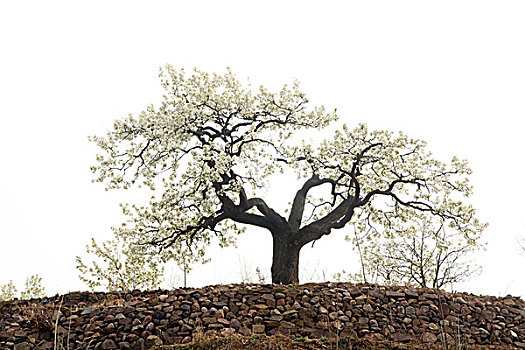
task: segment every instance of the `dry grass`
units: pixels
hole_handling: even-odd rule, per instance
[[[154,347],[158,349],[189,350],[296,350],[300,349],[307,350],[318,350],[322,349],[331,350],[438,350],[445,350],[444,345],[440,344],[429,345],[412,343],[404,344],[385,341],[376,341],[368,339],[341,338],[337,339],[319,338],[321,339],[310,339],[301,337],[297,338],[282,335],[270,336],[261,335],[245,336],[234,334],[235,335],[224,336],[216,334],[206,334],[195,338],[189,343],[185,344]],[[489,345],[491,346],[472,345],[461,348],[465,350],[508,350],[509,347]],[[448,350],[454,350],[453,346]]]

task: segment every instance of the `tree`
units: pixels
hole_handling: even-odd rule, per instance
[[[26,300],[38,298],[41,298],[45,296],[45,289],[42,285],[42,279],[37,273],[27,278],[25,282],[25,289],[21,293],[21,299]]]
[[[315,147],[311,142],[300,141],[301,131],[320,129],[337,120],[336,112],[328,113],[324,107],[307,108],[308,100],[296,82],[274,93],[261,86],[257,91],[242,86],[230,71],[223,75],[203,73],[197,70],[189,77],[182,71],[169,66],[160,74],[165,93],[159,107],[150,106],[138,115],[116,120],[113,127],[104,137],[91,137],[104,153],[97,155],[97,165],[92,167],[96,181],[105,183],[108,189],[147,185],[154,193],[148,206],[124,206],[130,224],[119,231],[136,245],[149,245],[162,255],[177,256],[177,250],[183,246],[190,251],[202,252],[215,236],[221,245],[228,245],[249,225],[267,229],[273,237],[272,279],[273,283],[298,283],[299,254],[302,247],[349,224],[355,214],[368,215],[369,221],[389,222],[392,226],[400,225],[413,212],[424,212],[440,218],[448,225],[469,237],[479,235],[484,226],[475,218],[475,210],[460,200],[472,193],[467,178],[471,172],[466,162],[455,158],[448,164],[435,160],[427,150],[425,142],[387,131],[369,131],[364,123],[352,130],[345,127]],[[287,216],[276,212],[260,195],[268,182],[276,179],[272,175],[289,169],[295,171],[300,182]]]
[[[22,300],[27,300],[37,298],[41,298],[45,296],[45,289],[42,285],[42,278],[37,274],[27,277],[25,283],[25,287],[20,296]],[[16,297],[18,291],[14,284],[12,280],[9,283],[5,284],[0,287],[0,301],[6,300],[10,300]]]
[[[347,235],[346,239],[354,242],[359,249],[362,266],[362,271],[352,278],[366,282],[386,284],[407,284],[422,287],[440,288],[455,283],[464,281],[480,269],[470,264],[468,258],[468,254],[483,248],[478,237],[467,237],[457,230],[445,226],[441,218],[420,213],[411,213],[407,221],[401,231],[392,232],[389,237],[378,237],[369,231],[379,228],[368,227],[361,223],[361,230],[357,229],[361,236],[357,235],[352,239]],[[380,227],[381,231],[385,232],[392,228]]]
[[[145,289],[150,290],[158,288],[163,272],[163,268],[159,262],[151,256],[140,251],[139,247],[131,247],[117,237],[114,239],[103,242],[101,246],[96,243],[95,239],[92,239],[91,246],[87,245],[86,248],[87,253],[95,256],[98,260],[102,259],[102,265],[93,259],[90,266],[86,265],[79,256],[76,257],[77,267],[80,273],[79,278],[93,290],[98,287],[104,286],[109,291],[129,291],[137,289]]]
[[[11,300],[16,296],[17,290],[12,280],[10,280],[9,283],[5,284],[0,287],[0,301],[4,301]]]

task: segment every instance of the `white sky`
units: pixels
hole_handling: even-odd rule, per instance
[[[297,77],[313,104],[338,109],[342,121],[352,126],[365,121],[370,127],[404,131],[413,137],[425,139],[436,156],[446,161],[453,155],[468,159],[474,171],[471,180],[475,187],[474,204],[481,219],[491,224],[486,231],[487,250],[477,256],[485,273],[455,289],[493,295],[525,295],[524,257],[519,256],[515,237],[525,233],[523,218],[524,131],[525,99],[525,1],[266,1],[89,1],[5,1],[0,3],[0,284],[13,280],[21,288],[26,276],[37,273],[42,277],[49,294],[86,289],[76,276],[75,258],[93,236],[100,240],[111,238],[110,227],[123,221],[117,203],[131,199],[131,194],[104,191],[101,184],[92,184],[89,168],[94,162],[95,147],[86,140],[88,135],[103,134],[115,118],[138,112],[161,97],[157,69],[167,63],[181,67],[223,72],[227,65],[243,80],[249,77],[252,84],[277,88]],[[192,286],[240,281],[240,271],[245,266],[253,274],[257,265],[268,276],[271,257],[270,235],[262,231],[251,230],[239,239],[239,249],[209,249],[213,262],[198,268],[188,276]],[[358,269],[349,244],[342,241],[345,232],[337,232],[317,242],[314,249],[303,249],[301,260],[301,280],[330,278],[334,272]],[[281,189],[269,193],[269,202],[278,207],[292,198],[295,184],[283,183]],[[168,278],[178,278],[179,269],[168,268]]]

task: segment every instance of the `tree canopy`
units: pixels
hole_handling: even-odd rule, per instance
[[[480,235],[485,225],[476,220],[474,207],[463,202],[473,191],[467,179],[471,172],[466,161],[454,157],[448,164],[435,159],[427,149],[424,141],[411,138],[403,133],[369,130],[364,123],[354,128],[343,127],[317,146],[299,139],[301,130],[318,130],[337,120],[336,112],[327,112],[324,107],[308,108],[308,100],[297,82],[274,93],[262,87],[257,90],[242,85],[229,70],[223,75],[206,73],[196,70],[189,76],[182,70],[167,66],[161,73],[161,81],[165,92],[160,107],[150,106],[138,115],[116,120],[112,129],[104,137],[91,137],[103,152],[97,156],[98,164],[92,167],[96,181],[104,182],[108,189],[146,185],[154,192],[148,206],[123,206],[130,220],[117,231],[128,241],[154,248],[167,260],[189,255],[200,260],[213,237],[217,237],[221,245],[228,245],[249,225],[265,228],[271,232],[273,240],[272,281],[276,283],[298,283],[299,252],[303,246],[353,222],[374,235],[393,235],[403,230],[408,220],[417,217],[416,213],[425,213],[473,241]],[[269,181],[275,181],[277,174],[289,170],[297,172],[299,184],[287,215],[275,211],[261,196]]]

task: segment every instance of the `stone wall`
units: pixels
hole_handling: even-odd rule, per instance
[[[29,301],[0,302],[0,349],[53,349],[55,340],[74,349],[139,349],[157,345],[188,342],[195,333],[213,331],[227,335],[236,333],[245,335],[258,334],[281,334],[311,338],[336,337],[370,338],[400,342],[463,344],[489,344],[525,348],[525,302],[519,298],[509,296],[501,298],[460,293],[452,294],[437,290],[337,283],[326,283],[295,286],[267,285],[228,285],[212,286],[200,289],[122,293],[75,293]]]

